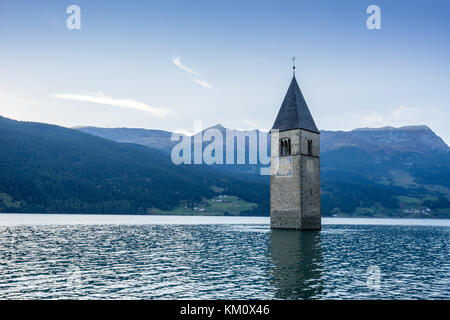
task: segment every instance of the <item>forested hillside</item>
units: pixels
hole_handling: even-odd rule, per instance
[[[321,131],[321,192],[323,215],[366,216],[434,217],[450,217],[450,151],[445,142],[426,126],[411,126],[398,128],[387,127],[374,129],[368,128],[349,131]],[[170,139],[170,133],[151,130],[119,128],[79,128],[78,129],[107,138],[138,143],[151,147],[156,147],[168,153],[174,144]],[[260,176],[260,164],[256,165],[216,165],[215,169],[231,176],[238,176],[250,181],[266,183],[268,189],[269,180],[267,176]],[[214,128],[220,130],[225,137],[225,128],[217,124]],[[260,138],[267,139],[267,133],[259,131]]]
[[[170,132],[156,130],[130,129],[80,128],[76,130],[46,124],[16,121],[0,117],[0,212],[38,212],[150,214],[204,214],[269,215],[269,177],[260,175],[260,165],[173,165],[170,157],[170,151],[175,143],[170,140]],[[424,126],[398,128],[360,129],[347,132],[321,131],[321,187],[322,211],[324,216],[335,216],[450,217],[450,154],[448,146],[431,130]],[[261,139],[267,139],[267,133],[261,133]],[[117,143],[111,139],[134,143]],[[224,127],[214,127],[224,132]]]
[[[218,173],[207,167],[183,166],[173,165],[168,154],[154,149],[135,144],[119,143],[67,128],[38,123],[16,121],[0,117],[0,212],[39,212],[144,214],[162,210],[169,211],[181,205],[192,206],[201,201],[213,198],[220,194],[227,194],[254,204],[245,214],[266,214],[267,210],[268,190],[264,184],[249,183],[236,177],[232,177]]]

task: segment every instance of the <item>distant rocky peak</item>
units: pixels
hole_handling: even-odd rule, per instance
[[[352,130],[352,132],[359,131],[364,131],[369,132],[374,131],[378,132],[385,131],[432,131],[428,126],[424,125],[411,125],[409,126],[404,126],[396,128],[397,127],[388,126],[377,128],[367,128],[369,127],[363,128],[359,128]]]
[[[417,125],[415,126],[407,126],[396,128],[392,127],[372,128],[362,128],[353,130],[348,133],[353,136],[371,143],[377,145],[382,148],[393,148],[400,151],[408,151],[427,152],[431,150],[436,150],[446,152],[450,151],[448,145],[427,126],[425,125]]]

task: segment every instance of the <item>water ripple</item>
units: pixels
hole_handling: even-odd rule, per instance
[[[270,230],[266,224],[195,224],[82,225],[70,224],[66,225],[14,225],[0,226],[0,297],[6,299],[248,299],[450,299],[449,228],[436,226],[364,225],[329,224],[320,232],[305,232]],[[380,269],[379,288],[372,288],[367,285],[369,265]]]

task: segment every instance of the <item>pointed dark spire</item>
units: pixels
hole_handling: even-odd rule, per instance
[[[276,119],[272,128],[272,130],[276,130],[283,131],[297,129],[302,129],[317,133],[320,133],[315,124],[305,100],[298,85],[294,74],[290,85],[284,99]],[[294,73],[295,71],[295,64],[294,66]]]

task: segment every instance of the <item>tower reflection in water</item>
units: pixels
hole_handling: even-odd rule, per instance
[[[275,296],[276,299],[309,299],[320,295],[322,288],[321,276],[322,270],[322,256],[320,238],[320,231],[314,230],[309,231],[283,230],[272,229],[270,233],[270,254],[273,265],[271,278],[276,291]]]

